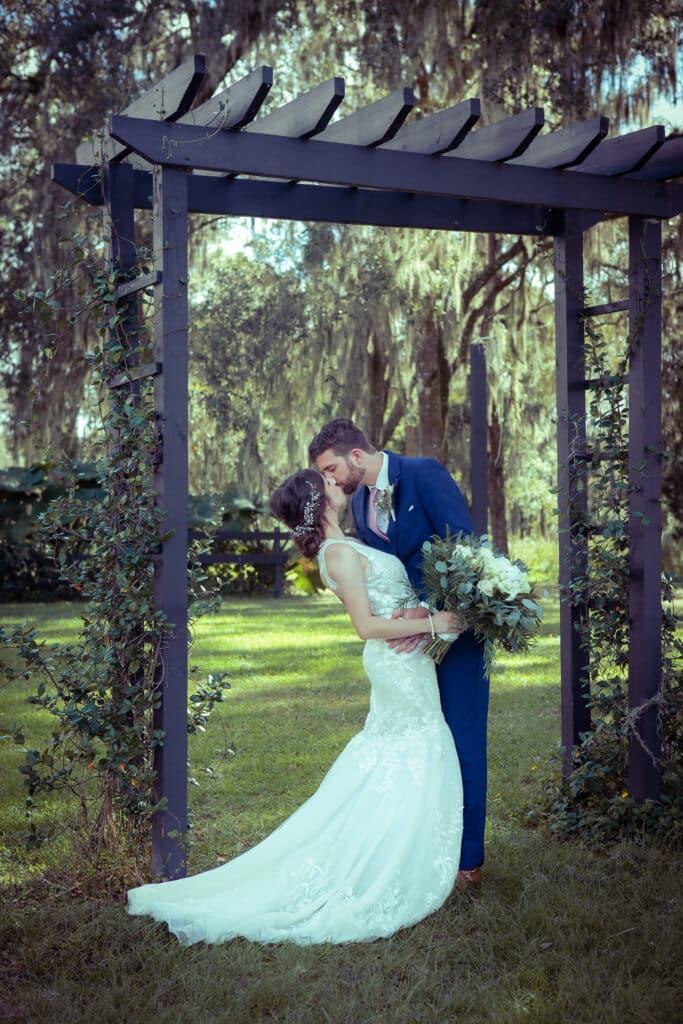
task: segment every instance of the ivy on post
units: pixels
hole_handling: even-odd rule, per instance
[[[155,359],[161,370],[155,378],[155,409],[160,438],[160,457],[156,470],[156,490],[162,517],[162,546],[154,567],[154,605],[173,627],[163,642],[159,683],[160,702],[155,714],[155,729],[163,733],[162,743],[156,748],[157,796],[164,802],[153,818],[152,849],[152,874],[173,878],[185,873],[185,854],[182,840],[187,828],[187,763],[188,753],[186,708],[188,683],[188,582],[188,338],[187,173],[160,165],[154,168],[154,204],[153,243],[156,269],[160,278],[155,286],[155,308],[154,319]]]
[[[660,694],[662,678],[662,643],[661,460],[662,456],[661,405],[661,222],[634,217],[629,220],[630,335],[629,402],[629,525],[630,559],[629,613],[630,627],[629,680],[629,706],[634,717],[629,735],[628,777],[629,791],[636,802],[659,798],[661,789],[661,740],[657,699]]]
[[[586,443],[585,407],[585,371],[583,313],[583,231],[579,216],[565,213],[563,229],[555,238],[555,290],[556,366],[560,590],[563,597],[560,608],[562,736],[564,774],[567,779],[572,770],[573,749],[579,744],[581,734],[590,728],[588,654],[582,647],[580,629],[588,614],[585,602],[572,600],[574,585],[585,579],[587,571],[587,543],[585,532],[578,529],[578,520],[585,517],[587,506],[587,476],[584,458]]]

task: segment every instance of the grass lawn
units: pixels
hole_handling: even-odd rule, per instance
[[[16,837],[23,827],[21,778],[15,769],[19,754],[10,744],[0,744],[0,875],[4,881],[0,922],[0,1021],[192,1024],[267,1021],[308,1024],[442,1024],[527,1021],[547,1024],[674,1023],[683,997],[677,978],[680,955],[679,861],[672,849],[627,843],[597,853],[571,843],[551,842],[520,825],[516,809],[537,790],[539,773],[559,737],[558,606],[550,600],[542,638],[527,659],[500,657],[493,674],[489,734],[489,808],[485,881],[478,895],[452,896],[439,912],[388,940],[338,947],[257,946],[240,940],[222,946],[181,948],[162,925],[127,917],[122,900],[68,887],[64,868],[73,854],[66,825],[74,809],[54,798],[41,814],[41,822],[54,841],[29,855]],[[233,687],[205,735],[191,738],[191,771],[201,785],[190,789],[193,836],[189,870],[203,870],[252,846],[314,791],[333,759],[363,723],[369,696],[360,661],[361,645],[337,600],[328,595],[310,599],[230,600],[219,615],[198,623],[192,659],[203,671],[228,671]],[[78,630],[78,607],[61,605],[0,606],[0,623],[27,617],[39,624],[47,638],[66,642]],[[19,719],[49,737],[49,723],[37,716],[20,691],[0,693],[0,734]]]

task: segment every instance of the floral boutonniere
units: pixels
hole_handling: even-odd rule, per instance
[[[389,485],[388,489],[378,489],[376,508],[378,512],[382,512],[390,516],[393,522],[396,519],[393,504],[393,497],[394,485]]]

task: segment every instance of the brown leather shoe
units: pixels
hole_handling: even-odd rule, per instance
[[[459,870],[456,877],[454,888],[459,891],[471,891],[477,889],[481,886],[482,878],[481,866],[476,868],[467,870]]]

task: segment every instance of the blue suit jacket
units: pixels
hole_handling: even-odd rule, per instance
[[[394,488],[392,498],[395,520],[390,518],[387,543],[367,526],[368,489],[361,485],[353,494],[351,505],[358,538],[372,547],[393,553],[403,562],[412,584],[422,591],[420,567],[422,543],[435,534],[444,536],[447,531],[469,533],[473,532],[473,524],[463,496],[447,469],[435,459],[404,457],[388,451],[389,464],[388,469],[389,482]]]

